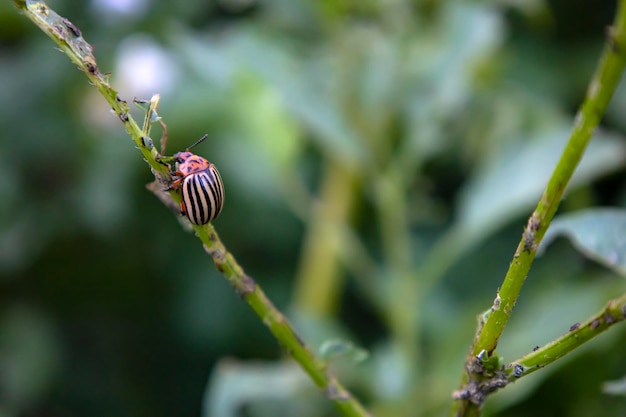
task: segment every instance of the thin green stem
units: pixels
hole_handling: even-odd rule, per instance
[[[171,179],[168,166],[161,162],[162,158],[147,135],[151,122],[157,120],[156,113],[159,98],[157,94],[150,100],[143,131],[129,113],[128,105],[109,84],[108,77],[101,73],[92,52],[93,48],[85,41],[77,27],[51,9],[43,1],[23,0],[14,0],[17,7],[56,43],[61,50],[83,71],[91,82],[104,97],[118,116],[155,175],[157,181],[148,186],[161,200],[167,207],[176,208],[181,197],[175,192],[166,193],[162,191]],[[251,277],[247,275],[232,255],[225,248],[211,224],[203,226],[193,226],[197,236],[201,239],[206,250],[212,257],[218,270],[222,272],[240,296],[246,301],[285,349],[300,365],[343,415],[349,417],[363,417],[371,415],[341,384],[327,368],[327,364],[315,356],[298,336],[284,315],[277,309]]]
[[[542,368],[571,352],[617,323],[623,321],[626,317],[626,293],[619,298],[609,301],[603,309],[583,323],[575,323],[570,327],[569,332],[541,348],[537,347],[529,354],[506,365],[501,365],[499,357],[493,356],[487,359],[486,354],[479,355],[466,364],[468,372],[474,370],[475,376],[481,376],[472,379],[460,389],[453,393],[454,398],[469,401],[470,405],[465,408],[466,415],[480,415],[480,406],[490,394],[503,388],[509,384]]]
[[[512,312],[539,245],[559,205],[569,181],[583,154],[590,139],[602,116],[619,81],[626,62],[626,1],[622,0],[619,4],[614,24],[608,31],[607,43],[597,69],[589,85],[585,99],[575,119],[574,127],[568,142],[539,202],[531,216],[513,257],[511,264],[498,293],[491,312],[477,334],[467,359],[466,369],[471,369],[470,364],[478,355],[484,352],[489,356],[493,355],[495,348]],[[468,399],[461,399],[453,406],[453,414],[458,416],[479,415],[482,401],[478,404],[472,402]],[[470,385],[476,376],[464,371],[461,387]]]
[[[168,167],[157,162],[158,153],[150,140],[143,138],[142,131],[130,114],[127,102],[121,99],[116,90],[112,88],[108,81],[109,76],[101,73],[94,56],[92,46],[83,38],[79,29],[67,19],[59,15],[42,1],[22,0],[15,0],[18,9],[25,15],[53,40],[57,45],[87,77],[107,101],[121,121],[135,143],[159,179],[166,180],[169,176]]]
[[[571,326],[569,332],[546,345],[512,362],[505,367],[505,373],[509,376],[509,380],[513,381],[530,374],[544,367],[571,352],[615,324],[622,321],[626,318],[626,293],[619,298],[609,301],[603,309],[583,323],[576,323]]]
[[[407,223],[408,213],[404,183],[401,179],[399,171],[393,166],[386,170],[378,171],[378,179],[374,181],[375,198],[377,213],[380,220],[380,230],[384,260],[388,268],[388,285],[385,301],[385,309],[393,339],[406,364],[403,375],[398,378],[403,378],[403,388],[407,394],[418,377],[416,370],[420,370],[419,362],[421,355],[419,346],[420,322],[418,315],[418,310],[415,306],[421,290],[420,283],[414,273],[411,262],[412,242]]]
[[[352,274],[352,278],[357,282],[364,294],[377,309],[382,317],[386,317],[385,307],[378,296],[380,290],[376,285],[376,275],[378,271],[378,266],[366,247],[348,223],[345,216],[333,216],[327,215],[324,219],[330,234],[332,242],[336,242],[335,246],[336,254],[346,269]],[[281,179],[284,194],[286,198],[286,202],[299,219],[306,223],[314,224],[318,220],[314,218],[321,213],[330,210],[321,206],[333,193],[329,192],[327,197],[319,199],[310,194],[303,183],[290,174],[285,174]],[[334,177],[329,175],[328,182]],[[349,181],[354,183],[354,178]],[[296,306],[301,304],[296,302]],[[336,209],[331,211],[335,213]]]
[[[212,257],[218,270],[223,273],[235,290],[252,308],[284,348],[304,369],[315,383],[345,416],[366,416],[370,415],[357,400],[341,384],[328,370],[325,362],[315,356],[296,333],[284,315],[277,309],[251,277],[247,275],[232,255],[226,249],[211,224],[204,227],[194,227],[206,250]]]

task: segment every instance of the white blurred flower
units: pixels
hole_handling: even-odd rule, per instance
[[[163,94],[172,90],[176,85],[180,76],[180,69],[175,61],[168,52],[147,35],[141,34],[128,37],[119,45],[112,75],[111,84],[120,93],[120,98],[127,101],[132,111],[137,110],[132,104],[133,98],[148,99],[155,93]],[[88,89],[80,107],[82,116],[86,124],[101,129],[114,130],[119,128],[118,116],[112,113],[109,118],[104,116],[111,110],[107,103],[95,89]]]
[[[122,19],[137,19],[144,15],[148,9],[149,5],[149,0],[92,0],[91,4],[91,8],[96,15],[108,23],[114,23]]]
[[[129,36],[119,45],[113,77],[114,83],[118,90],[124,92],[124,96],[130,99],[134,97],[143,99],[151,97],[155,93],[165,94],[173,88],[178,80],[180,72],[179,68],[173,57],[150,37],[144,34]]]

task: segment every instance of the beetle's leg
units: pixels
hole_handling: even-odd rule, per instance
[[[180,212],[181,216],[187,214],[186,207],[184,200],[181,200],[180,208]]]
[[[164,191],[169,191],[179,189],[184,178],[180,172],[177,172],[173,174],[174,179],[173,180],[169,185],[168,187],[163,190]]]

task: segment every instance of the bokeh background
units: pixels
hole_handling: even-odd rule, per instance
[[[56,0],[48,4],[79,27],[124,100],[161,94],[160,114],[169,126],[168,154],[182,150],[206,132],[211,138],[194,150],[219,166],[228,193],[223,213],[214,223],[225,244],[281,310],[285,311],[314,350],[335,351],[330,366],[357,396],[379,416],[433,416],[447,413],[475,327],[477,314],[490,306],[527,219],[565,142],[601,50],[606,28],[613,19],[615,1],[307,0],[219,0],[209,1],[93,0],[78,2]],[[0,416],[201,416],[205,417],[330,416],[338,414],[281,350],[262,323],[232,291],[195,239],[145,187],[152,175],[119,122],[83,75],[7,0],[0,5],[0,411]],[[583,258],[564,238],[553,243],[535,264],[498,351],[509,361],[557,337],[623,292],[623,280],[615,273]],[[626,400],[602,392],[603,381],[621,379],[626,373],[624,326],[617,326],[572,355],[491,397],[485,415],[589,416],[626,414]],[[625,207],[626,85],[620,86],[560,211],[597,206]]]

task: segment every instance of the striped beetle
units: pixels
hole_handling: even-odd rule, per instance
[[[182,189],[181,214],[186,216],[191,223],[197,225],[204,225],[215,219],[221,211],[224,201],[224,186],[220,175],[214,164],[210,163],[207,159],[194,154],[188,150],[207,139],[206,134],[183,152],[178,152],[172,157],[176,165],[176,171],[172,174],[174,178],[168,189]]]

